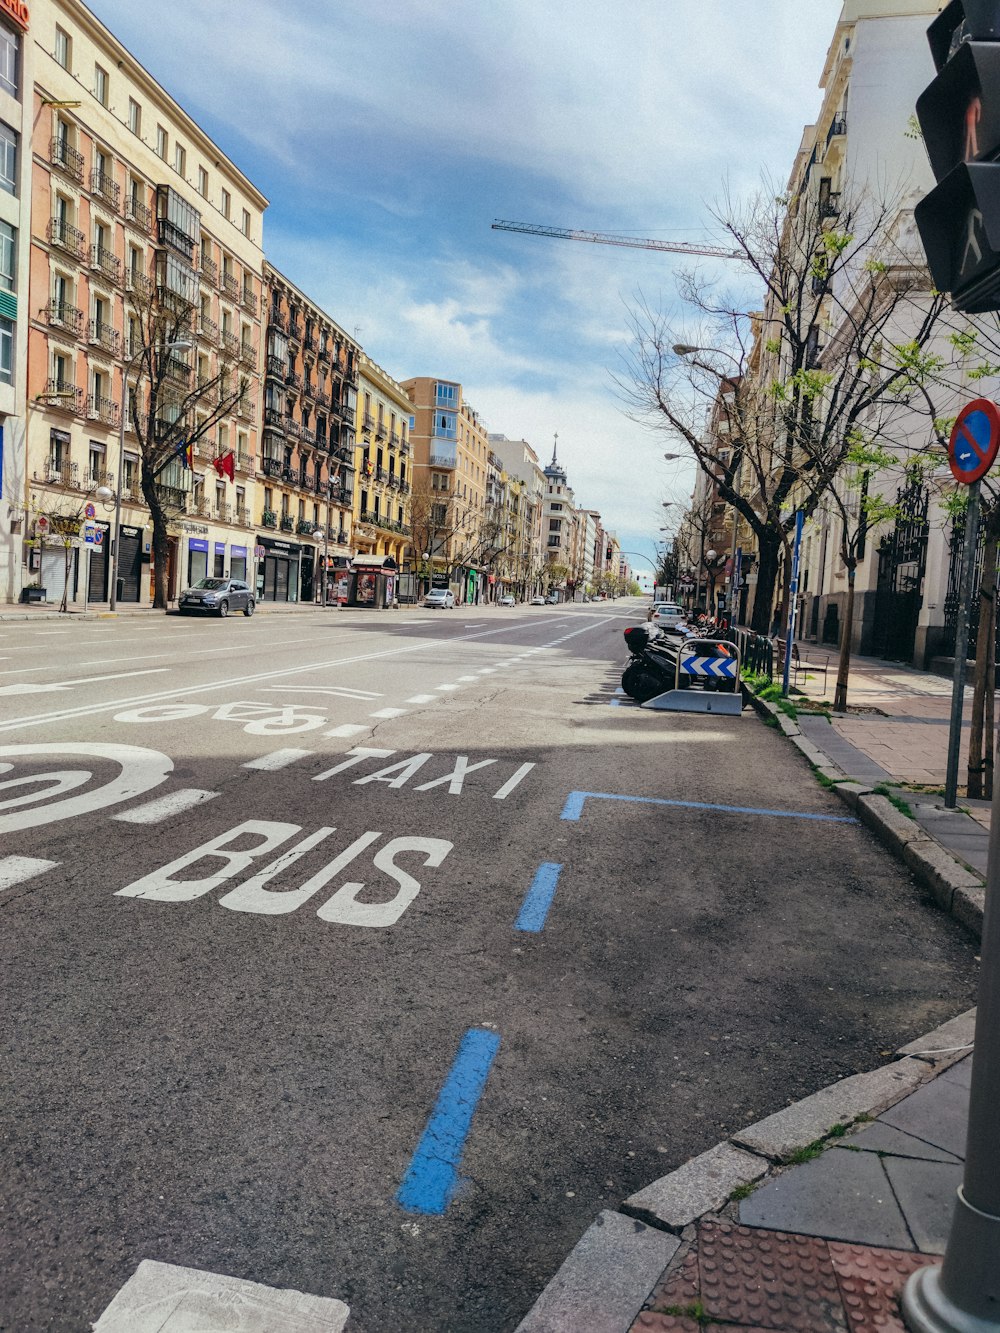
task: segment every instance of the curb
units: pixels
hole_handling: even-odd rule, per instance
[[[977,938],[981,939],[985,892],[984,880],[940,845],[918,823],[904,815],[884,796],[875,794],[871,787],[853,781],[776,705],[764,700],[744,681],[746,694],[755,709],[765,720],[772,719],[814,769],[832,784],[832,789],[866,827],[895,855],[902,860],[919,884],[930,892],[936,903]]]
[[[839,1081],[741,1130],[625,1199],[616,1212],[603,1211],[579,1241],[518,1326],[515,1333],[562,1333],[571,1328],[586,1328],[589,1333],[627,1333],[663,1271],[688,1237],[685,1230],[706,1216],[732,1207],[734,1194],[788,1168],[788,1160],[796,1151],[828,1141],[839,1142],[845,1128],[880,1114],[964,1057],[974,1038],[976,1010],[972,1008],[898,1049],[892,1063]]]

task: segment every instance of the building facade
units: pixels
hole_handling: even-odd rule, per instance
[[[497,456],[511,483],[516,541],[512,572],[513,592],[522,600],[541,592],[546,559],[544,552],[542,526],[546,480],[535,449],[525,440],[512,440],[500,433],[493,433],[488,436],[490,446]]]
[[[255,515],[259,556],[256,575],[257,596],[264,601],[310,601],[332,597],[353,552],[356,461],[356,418],[361,349],[334,321],[274,266],[265,263],[266,342],[264,352],[263,427]]]
[[[139,488],[140,447],[125,400],[143,351],[144,302],[169,303],[182,336],[155,352],[172,389],[161,398],[195,423],[210,420],[212,396],[244,386],[233,406],[191,450],[160,473],[157,481],[172,516],[168,555],[169,595],[206,574],[251,575],[254,539],[251,498],[257,450],[264,210],[268,201],[79,0],[40,0],[32,14],[33,112],[28,356],[27,511],[30,572],[44,584],[61,584],[66,561],[52,530],[71,532],[83,517],[92,517],[101,536],[84,563],[79,549],[70,553],[68,598],[107,599],[114,544],[118,544],[119,600],[142,604],[151,596],[152,554],[149,515]],[[116,535],[108,492],[121,495],[121,528]],[[199,385],[212,386],[202,400]]]
[[[360,359],[358,442],[358,482],[355,499],[355,528],[358,554],[391,559],[400,570],[407,563],[411,537],[412,460],[409,427],[412,405],[402,386],[369,357],[362,353]]]

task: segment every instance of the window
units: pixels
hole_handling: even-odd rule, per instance
[[[207,198],[209,187],[208,171],[203,167],[199,167],[198,172],[198,183],[197,187],[200,195]]]
[[[95,65],[94,84],[93,92],[96,99],[104,106],[108,106],[108,73],[99,65]]]
[[[14,323],[10,320],[3,317],[0,321],[0,382],[8,385],[13,383]]]
[[[15,263],[16,247],[16,230],[6,222],[0,221],[0,289],[14,292],[16,275]]]
[[[4,123],[0,121],[0,188],[15,195],[17,182],[17,149],[18,137],[17,132]]]
[[[70,69],[72,49],[72,43],[69,34],[58,26],[56,30],[54,56],[57,62],[66,70]]]
[[[244,235],[250,237],[251,217],[249,210],[243,208],[242,217],[241,229]]]
[[[435,386],[435,401],[437,405],[446,406],[453,406],[457,399],[457,386],[452,384],[442,383],[438,382]]]
[[[175,145],[174,160],[174,167],[178,174],[184,176],[186,169],[186,149],[179,143]]]
[[[226,189],[222,189],[221,194],[221,210],[224,216],[229,219],[231,210],[231,195]]]
[[[168,150],[168,139],[167,132],[163,127],[158,125],[157,127],[156,148],[157,155],[162,159],[166,161]]]
[[[128,126],[131,132],[138,136],[141,132],[141,107],[134,99],[130,98],[128,106]]]
[[[433,432],[435,436],[450,439],[456,439],[456,414],[452,412],[436,412],[434,417]]]
[[[16,32],[0,24],[0,86],[12,95],[17,97],[18,91],[18,76],[19,38]]]

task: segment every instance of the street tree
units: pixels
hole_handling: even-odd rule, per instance
[[[46,492],[40,496],[32,494],[29,509],[34,522],[35,537],[31,539],[39,545],[39,570],[44,562],[45,545],[61,551],[63,556],[62,587],[59,610],[62,614],[68,612],[69,586],[75,550],[79,548],[85,520],[85,513],[90,493],[78,494],[74,493],[59,495]]]
[[[186,509],[188,494],[187,473],[200,440],[214,440],[218,424],[230,416],[248,393],[250,384],[248,369],[256,355],[252,347],[226,348],[194,364],[196,282],[187,271],[181,277],[131,278],[128,319],[126,412],[138,449],[140,488],[151,518],[154,577],[154,608],[166,610],[168,598],[168,556],[170,521]]]
[[[900,211],[890,202],[811,193],[777,196],[766,186],[744,206],[727,197],[713,215],[742,259],[744,285],[732,293],[694,271],[680,281],[683,328],[697,330],[700,347],[685,346],[667,316],[641,299],[631,313],[633,344],[627,375],[620,381],[635,412],[666,431],[673,447],[682,442],[753,534],[759,563],[751,626],[763,634],[768,630],[783,549],[787,553],[796,508],[811,516],[845,461],[859,429],[874,410],[881,418],[925,408],[924,391],[942,368],[931,346],[947,302],[932,289],[923,259],[894,226]],[[725,394],[724,433],[704,428]]]

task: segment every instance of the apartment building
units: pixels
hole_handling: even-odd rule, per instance
[[[567,473],[557,461],[558,436],[556,438],[551,462],[544,470],[546,487],[543,510],[543,535],[546,563],[545,572],[546,586],[551,591],[559,592],[565,600],[573,600],[581,577],[582,554],[581,527],[574,500],[574,492],[568,484]]]
[[[26,472],[28,284],[30,241],[31,159],[30,154],[32,97],[30,16],[26,6],[14,0],[0,0],[0,601],[16,600],[24,583],[32,580],[25,561],[31,549],[23,546],[26,530],[25,490]]]
[[[273,266],[265,263],[266,340],[264,366],[263,428],[255,516],[259,557],[256,584],[259,598],[268,601],[312,601],[321,595],[325,559],[327,595],[349,563],[353,541],[356,459],[356,422],[360,348],[337,323]]]
[[[414,559],[423,572],[425,581],[437,586],[451,585],[459,602],[477,602],[482,596],[485,568],[480,549],[485,502],[489,446],[487,429],[477,413],[465,399],[460,382],[418,376],[401,382],[411,404],[410,440],[413,450],[413,491],[412,500]]]
[[[358,469],[359,480],[355,501],[355,527],[358,553],[368,557],[381,557],[402,568],[411,537],[412,460],[409,427],[412,405],[403,387],[369,357],[361,353],[359,380]]]
[[[512,484],[512,507],[516,516],[517,542],[513,573],[514,591],[520,598],[529,597],[541,591],[542,575],[546,562],[543,544],[542,526],[546,481],[536,450],[525,440],[512,440],[500,433],[491,433],[488,438],[490,448],[495,452]]]
[[[146,602],[151,595],[152,553],[150,521],[140,488],[140,444],[126,410],[121,462],[118,453],[126,392],[145,392],[132,373],[142,354],[142,304],[156,301],[173,310],[182,336],[158,351],[169,387],[156,402],[167,423],[182,420],[193,432],[211,420],[220,391],[233,406],[193,448],[159,473],[156,483],[171,515],[167,560],[170,595],[207,573],[252,577],[254,542],[252,500],[259,421],[264,196],[80,0],[40,0],[32,6],[30,67],[32,79],[30,306],[28,349],[27,513],[32,573],[61,587],[63,551],[46,549],[45,532],[93,513],[104,540],[92,548],[86,591],[78,551],[73,555],[69,596],[107,599],[113,544],[118,543],[121,601]],[[106,494],[121,495],[121,532],[111,532],[115,506]]]

